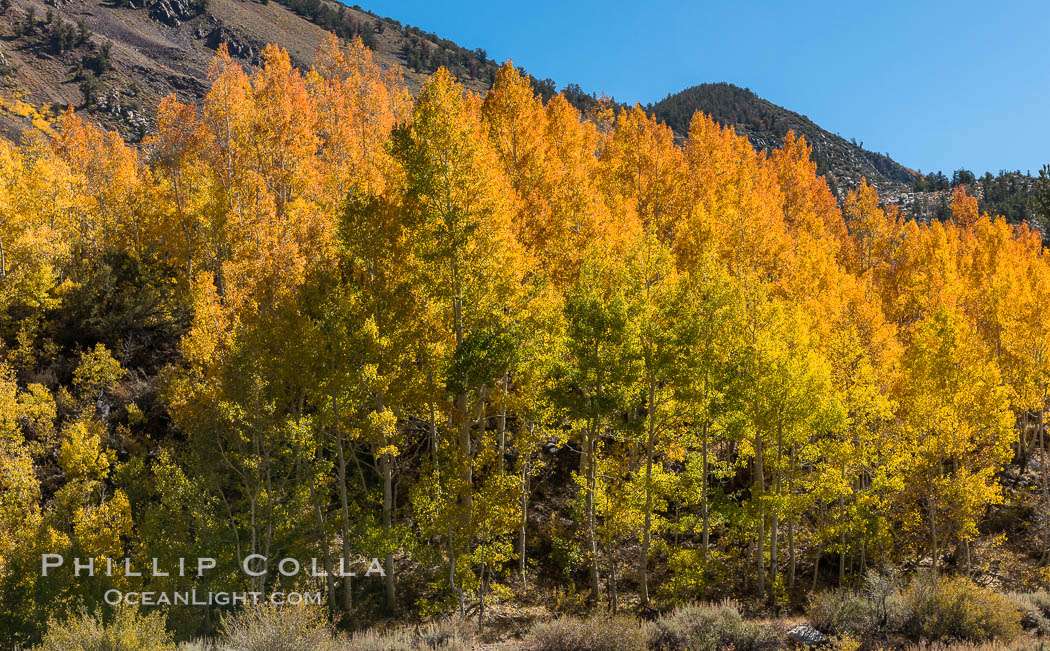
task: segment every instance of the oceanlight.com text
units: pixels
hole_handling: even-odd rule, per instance
[[[209,592],[199,592],[195,590],[167,592],[145,591],[125,591],[110,589],[104,593],[104,601],[111,606],[122,604],[133,606],[167,606],[176,605],[199,606],[256,605],[264,604],[281,605],[321,604],[321,595],[320,591],[310,592],[275,592],[268,594],[256,591],[227,592],[223,591]]]

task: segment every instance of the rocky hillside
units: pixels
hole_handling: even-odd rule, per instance
[[[135,142],[151,130],[154,107],[162,97],[175,92],[183,101],[198,101],[206,90],[208,65],[221,43],[248,67],[257,64],[264,44],[274,42],[286,48],[296,65],[309,66],[326,31],[344,38],[360,37],[385,65],[402,67],[410,89],[416,89],[426,75],[445,65],[469,88],[481,92],[490,86],[498,65],[481,50],[468,50],[433,33],[330,0],[0,0],[0,135],[16,142],[29,132],[51,133],[54,116],[72,105],[106,127],[119,130],[126,139]],[[906,213],[921,219],[944,212],[944,187],[929,187],[916,173],[889,158],[829,132],[806,118],[728,83],[703,84],[678,92],[647,108],[683,136],[696,109],[746,135],[759,150],[779,147],[789,129],[802,134],[811,145],[819,170],[839,196],[866,178],[887,202],[899,204]],[[586,111],[597,99],[570,82],[561,88],[571,102]],[[992,208],[1008,205],[1011,219],[1024,219],[1024,204],[1007,190]],[[558,91],[553,80],[532,79],[538,92],[547,98]],[[1031,187],[1030,176],[1025,181],[1016,187]]]
[[[699,109],[721,124],[733,126],[738,133],[747,136],[757,149],[769,149],[781,146],[788,130],[803,135],[813,147],[813,155],[820,173],[825,175],[832,188],[840,192],[858,185],[863,177],[883,194],[897,193],[914,181],[917,174],[885,155],[866,150],[855,142],[849,141],[818,126],[805,116],[786,109],[759,97],[749,90],[723,82],[695,86],[671,95],[648,108],[679,134],[687,134],[691,117]]]
[[[468,51],[434,35],[367,12],[324,0],[273,2],[245,0],[0,0],[0,133],[17,142],[26,131],[49,131],[52,118],[68,106],[90,112],[94,119],[134,140],[151,130],[151,110],[162,96],[175,93],[186,102],[199,99],[205,91],[208,65],[220,44],[226,43],[231,54],[248,65],[257,64],[263,46],[271,41],[286,48],[297,65],[308,66],[327,30],[345,37],[360,36],[386,65],[404,65],[409,86],[416,88],[424,75],[441,64],[450,67],[470,89],[486,89],[497,66],[480,52]]]

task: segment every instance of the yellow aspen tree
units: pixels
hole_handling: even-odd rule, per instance
[[[202,249],[210,242],[206,218],[207,190],[204,145],[204,131],[193,106],[178,102],[175,96],[168,96],[162,100],[158,108],[156,130],[145,143],[150,155],[150,166],[156,179],[159,204],[163,206],[165,227],[161,231],[161,246],[169,250],[168,254],[173,261],[178,261],[185,271],[184,281],[191,283],[195,277],[202,257],[210,257]]]
[[[499,341],[508,334],[508,320],[522,306],[526,257],[514,231],[514,194],[485,133],[480,114],[480,101],[474,96],[467,96],[446,69],[439,69],[419,91],[411,125],[395,135],[395,153],[406,173],[406,203],[428,290],[440,308],[448,358],[452,362],[477,354],[495,354],[495,350],[474,348],[486,341]],[[475,454],[486,450],[478,446],[474,438],[485,439],[485,407],[495,379],[476,376],[480,383],[450,382],[450,419],[457,434],[455,493],[458,497],[459,520],[455,534],[449,521],[450,557],[450,584],[459,592],[462,606],[463,590],[456,587],[457,573],[456,553],[461,553],[473,534]]]
[[[83,195],[85,202],[74,218],[77,222],[78,248],[89,255],[108,249],[119,249],[141,254],[146,244],[148,226],[140,217],[139,202],[144,194],[143,190],[148,181],[138,151],[127,145],[115,130],[104,134],[98,127],[84,122],[69,109],[59,118],[59,135],[53,142],[54,151],[70,168],[78,182],[77,192]]]
[[[661,309],[669,289],[674,283],[675,271],[671,254],[674,225],[685,209],[685,168],[682,154],[675,144],[670,129],[648,116],[638,106],[618,116],[609,144],[602,154],[608,167],[605,192],[637,219],[640,226],[634,259],[639,275],[639,294],[640,344],[645,370],[646,412],[645,455],[641,541],[638,575],[641,604],[646,607],[649,602],[648,568],[653,525],[654,497],[653,473],[659,439],[668,426],[669,416],[671,357],[669,338],[673,317]]]

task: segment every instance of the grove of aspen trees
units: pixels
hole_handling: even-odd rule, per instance
[[[789,134],[783,149],[758,153],[745,138],[697,113],[684,140],[640,110],[604,104],[583,116],[560,95],[544,103],[513,64],[504,65],[484,97],[467,92],[441,68],[414,95],[362,45],[331,38],[308,71],[295,68],[284,50],[269,46],[260,69],[248,72],[221,50],[210,68],[210,91],[199,107],[168,97],[157,106],[155,130],[137,147],[67,111],[54,136],[0,147],[0,629],[25,644],[38,640],[49,617],[103,608],[106,590],[318,590],[332,620],[350,628],[394,613],[422,617],[452,611],[484,619],[486,609],[532,590],[575,594],[592,608],[638,612],[730,596],[791,605],[818,588],[855,585],[869,569],[974,574],[1003,558],[1015,559],[1017,590],[1050,581],[1050,510],[1045,413],[1050,397],[1050,266],[1039,231],[978,212],[976,199],[957,189],[947,221],[905,221],[864,183],[838,200],[817,173],[807,143]],[[203,576],[41,573],[41,556],[178,567],[178,559],[215,558],[217,567]],[[215,630],[221,608],[166,608],[169,629],[184,633]],[[316,559],[326,572],[284,576],[276,567],[281,558]],[[241,561],[250,555],[266,556],[260,576],[244,574]],[[1005,470],[1032,478],[1021,491],[1007,487]],[[339,566],[358,568],[355,579],[337,576]],[[385,571],[363,576],[372,557]]]

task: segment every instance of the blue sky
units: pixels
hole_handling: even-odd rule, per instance
[[[680,89],[705,82],[728,81],[810,118],[823,127],[921,171],[970,169],[979,173],[1008,169],[1035,170],[1050,159],[1050,3],[1045,0],[990,1],[836,2],[725,0],[718,2],[673,2],[662,0],[556,2],[552,0],[511,1],[351,0],[374,12],[434,32],[470,49],[481,47],[497,62],[510,58],[539,78],[553,77],[559,88],[572,81],[589,91],[604,92],[620,101],[649,103]]]

